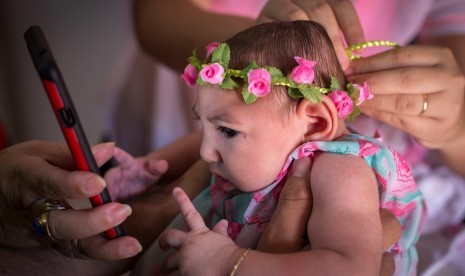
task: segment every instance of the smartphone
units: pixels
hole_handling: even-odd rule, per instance
[[[87,139],[74,106],[56,62],[55,61],[42,30],[39,26],[33,25],[23,34],[32,60],[41,80],[58,122],[74,160],[78,170],[83,171],[89,171],[97,174],[102,175],[97,165],[92,153]],[[102,205],[112,201],[106,188],[99,194],[94,196],[89,199],[90,203],[86,202],[89,207],[93,207]],[[104,231],[105,238],[113,239],[124,235],[121,225]],[[74,201],[74,206],[70,201],[66,201],[74,208],[78,202]]]

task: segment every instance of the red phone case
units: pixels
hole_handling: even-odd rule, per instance
[[[74,159],[77,169],[83,171],[89,171],[101,175],[100,171],[92,154],[89,144],[79,120],[77,113],[54,58],[43,33],[39,26],[31,26],[24,34],[28,49],[36,69],[40,77],[63,134]],[[93,207],[102,205],[112,201],[106,188],[101,193],[90,198],[90,202]],[[109,240],[124,235],[123,231],[120,225],[119,226],[106,230],[104,234]]]

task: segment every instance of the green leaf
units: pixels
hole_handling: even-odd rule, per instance
[[[357,101],[360,95],[360,90],[355,87],[352,83],[348,83],[350,84],[347,84],[347,91],[350,98],[354,100],[354,102],[358,102]]]
[[[242,91],[242,95],[244,100],[246,104],[250,104],[256,101],[258,97],[248,91],[248,89],[245,85],[244,88]]]
[[[246,83],[248,80],[247,75],[249,71],[253,69],[257,69],[258,67],[257,63],[254,61],[253,60],[250,64],[241,71],[241,75],[242,77],[245,81]]]
[[[204,85],[207,83],[205,82],[204,82],[200,76],[200,74],[198,74],[198,77],[196,83],[198,85]]]
[[[197,49],[194,49],[191,57],[188,58],[188,62],[194,66],[197,70],[198,71],[202,70],[201,69],[201,63],[197,56],[197,52],[196,54]]]
[[[302,98],[303,96],[300,90],[296,88],[288,87],[288,93],[291,98],[298,99]]]
[[[221,84],[220,85],[221,88],[226,89],[234,89],[239,87],[239,86],[230,76],[226,76],[223,80]]]
[[[336,90],[340,90],[340,85],[338,81],[335,77],[331,76],[331,81],[330,90],[332,91]]]
[[[320,103],[321,101],[321,94],[319,89],[315,87],[308,87],[308,86],[301,90],[304,97],[310,101],[314,103]]]
[[[359,107],[354,103],[353,109],[351,113],[347,116],[347,121],[350,123],[352,123],[358,115],[360,115],[361,112]]]
[[[229,46],[225,43],[221,43],[213,52],[212,57],[212,63],[216,63],[217,62],[224,66],[226,68],[228,68],[229,63],[230,59],[230,50]]]
[[[271,82],[272,85],[278,84],[283,85],[289,87],[296,88],[297,86],[297,85],[286,77],[282,76],[278,77],[272,77]]]
[[[273,67],[266,67],[266,70],[270,73],[271,79],[275,78],[279,78],[284,76],[283,75],[281,71],[277,68]]]

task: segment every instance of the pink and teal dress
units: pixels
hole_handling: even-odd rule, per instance
[[[379,195],[379,206],[392,212],[402,225],[402,235],[399,241],[388,250],[395,256],[396,266],[396,275],[416,275],[416,266],[418,259],[415,245],[426,216],[426,210],[422,194],[417,187],[409,167],[399,155],[377,139],[367,137],[356,134],[350,134],[341,139],[330,141],[307,142],[294,150],[289,156],[277,178],[272,184],[261,190],[250,193],[244,193],[237,195],[229,195],[216,185],[213,177],[210,193],[214,214],[212,226],[221,219],[229,220],[228,234],[239,246],[255,248],[261,235],[275,210],[284,181],[282,180],[288,172],[293,160],[306,156],[312,157],[317,152],[325,152],[354,155],[362,157],[367,165],[373,169],[377,179]]]
[[[398,242],[388,250],[394,254],[396,263],[396,275],[416,275],[416,266],[418,259],[415,244],[417,240],[426,215],[426,210],[422,194],[417,188],[408,165],[397,153],[376,139],[356,134],[350,134],[341,139],[335,141],[315,142],[308,142],[295,149],[291,154],[274,182],[263,189],[255,192],[230,195],[225,192],[215,182],[215,178],[211,178],[211,186],[198,195],[193,201],[195,206],[211,229],[222,218],[229,220],[228,234],[239,246],[255,248],[277,205],[280,193],[284,184],[283,180],[289,170],[293,160],[306,156],[312,157],[316,152],[327,152],[341,154],[349,154],[359,156],[374,170],[377,179],[379,194],[379,206],[389,210],[394,213],[402,226],[402,235]],[[157,246],[151,246],[144,255],[139,265],[131,275],[162,275],[158,267],[168,252],[164,252]],[[186,230],[181,216],[178,215],[168,227],[177,229]]]

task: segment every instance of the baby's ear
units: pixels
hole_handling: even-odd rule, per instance
[[[323,94],[321,103],[314,103],[304,98],[298,105],[296,110],[298,118],[302,119],[307,128],[304,138],[305,141],[326,141],[333,140],[337,133],[339,125],[339,119],[336,108],[330,98]]]

